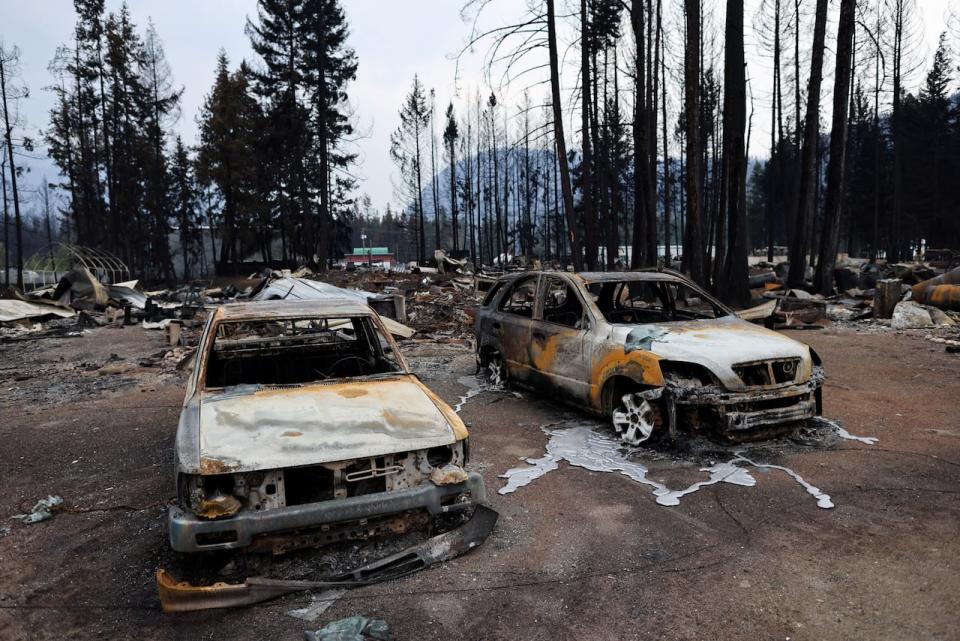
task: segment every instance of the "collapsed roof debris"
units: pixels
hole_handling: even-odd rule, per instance
[[[12,322],[24,320],[34,321],[47,319],[51,317],[70,318],[76,316],[76,312],[58,306],[12,299],[0,299],[0,322]]]

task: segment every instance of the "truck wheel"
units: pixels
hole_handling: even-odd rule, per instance
[[[622,398],[611,414],[613,427],[625,443],[636,446],[648,439],[660,421],[660,412],[656,404],[644,398],[639,393],[626,393]]]

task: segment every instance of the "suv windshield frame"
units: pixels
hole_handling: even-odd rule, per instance
[[[598,315],[610,323],[616,325],[667,323],[719,319],[736,315],[734,311],[691,282],[678,278],[645,278],[641,276],[618,279],[601,279],[584,281],[584,285],[589,295],[590,304],[597,310]],[[616,311],[631,311],[629,307],[619,310],[614,307],[604,312],[599,303],[600,297],[606,292],[609,296],[609,302],[616,304],[625,287],[629,287],[630,283],[640,283],[653,289],[661,305],[666,303],[666,307],[662,306],[656,310],[665,317],[657,320],[616,320],[609,316]],[[713,308],[714,316],[708,316],[685,310],[677,310],[674,288],[685,288]]]

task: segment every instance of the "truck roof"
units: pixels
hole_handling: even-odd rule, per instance
[[[316,299],[272,300],[232,303],[218,306],[214,313],[217,319],[222,321],[309,317],[319,318],[328,317],[359,316],[372,316],[373,312],[369,306],[355,299],[344,297],[331,296]]]
[[[511,280],[518,277],[541,274],[546,275],[565,275],[579,279],[586,283],[623,281],[627,280],[642,281],[661,281],[686,282],[687,278],[682,274],[669,270],[659,270],[652,269],[648,270],[595,272],[573,272],[542,270],[538,271],[528,271],[509,273],[501,278]]]

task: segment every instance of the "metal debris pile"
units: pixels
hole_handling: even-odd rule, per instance
[[[804,288],[788,288],[785,283],[789,263],[760,263],[751,269],[750,284],[754,298],[764,302],[739,313],[742,318],[764,324],[774,329],[819,329],[832,322],[857,328],[905,330],[917,329],[934,330],[948,347],[956,347],[960,331],[960,266],[946,272],[938,266],[945,264],[939,261],[887,264],[883,261],[871,262],[847,258],[838,265],[834,272],[837,295],[827,296],[817,293],[808,282]]]

